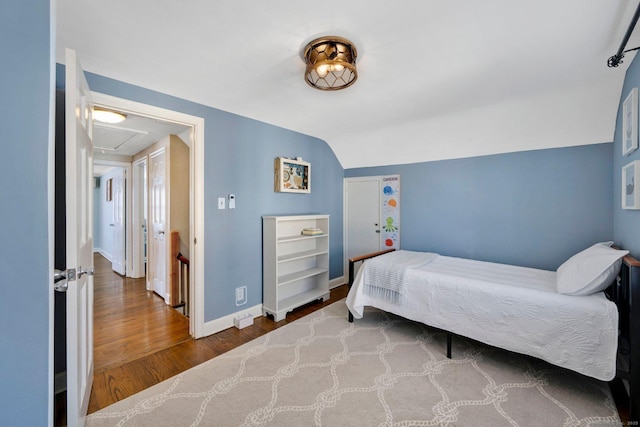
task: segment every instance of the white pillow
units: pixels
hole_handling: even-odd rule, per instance
[[[620,269],[623,257],[629,253],[629,251],[623,250],[618,250],[610,247],[613,242],[602,242],[594,245],[573,256],[563,263],[557,270],[557,292],[562,294],[571,295],[589,295],[604,290],[611,284],[612,284]]]

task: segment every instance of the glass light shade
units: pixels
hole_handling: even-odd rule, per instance
[[[303,54],[306,64],[305,81],[312,87],[323,90],[339,90],[350,86],[356,81],[357,77],[356,64],[357,52],[355,46],[347,39],[335,36],[327,36],[313,40],[306,46]]]
[[[126,119],[126,115],[115,111],[98,108],[95,108],[93,114],[93,119],[105,123],[111,123],[109,124],[120,123]]]

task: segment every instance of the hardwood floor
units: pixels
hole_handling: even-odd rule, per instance
[[[94,281],[94,376],[88,412],[92,413],[143,390],[234,348],[345,297],[348,291],[346,284],[332,290],[328,301],[311,303],[289,313],[285,319],[279,322],[263,317],[256,318],[253,325],[240,330],[233,327],[210,336],[195,340],[188,335],[188,319],[165,304],[159,296],[145,289],[144,279],[123,278],[112,271],[110,263],[100,255],[94,257],[95,272]],[[62,393],[56,396],[54,421],[56,426],[66,426],[66,396]]]
[[[191,338],[170,344],[152,353],[118,364],[110,363],[109,367],[95,372],[92,392],[88,412],[92,413],[182,372],[236,347],[336,301],[345,297],[348,288],[344,285],[331,291],[331,298],[326,302],[311,303],[289,314],[285,320],[276,323],[272,319],[262,317],[256,318],[252,326],[239,330],[233,327],[213,335],[197,340]],[[175,341],[180,341],[181,334],[177,334]],[[129,349],[129,346],[123,346],[122,349]]]
[[[163,299],[156,294],[145,289],[145,278],[136,279],[124,278],[112,271],[110,261],[97,253],[94,257],[95,274],[94,279],[94,374],[99,375],[104,371],[144,357],[189,339],[189,319],[167,305]]]
[[[94,296],[94,377],[88,412],[92,413],[154,385],[195,366],[341,299],[347,296],[347,284],[333,289],[327,302],[310,303],[288,314],[285,320],[275,323],[272,318],[257,317],[252,326],[239,330],[233,327],[208,337],[195,340],[188,336],[188,319],[165,304],[163,300],[152,292],[146,291],[143,279],[124,278],[112,272],[109,262],[98,254],[95,259]],[[624,426],[628,423],[628,404],[623,387],[614,382],[611,387]],[[66,396],[62,393],[56,396],[54,422],[56,426],[66,426]]]

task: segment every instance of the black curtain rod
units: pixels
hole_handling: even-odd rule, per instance
[[[619,48],[616,54],[610,57],[607,62],[609,67],[617,67],[621,63],[625,53],[636,50],[640,49],[640,47],[635,48],[631,49],[625,51],[624,49],[631,35],[640,16],[640,2],[631,21]]]

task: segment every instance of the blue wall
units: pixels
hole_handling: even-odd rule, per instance
[[[106,201],[106,181],[114,176],[116,170],[115,168],[98,178],[100,185],[94,189],[94,249],[100,249],[105,256],[111,261],[114,253],[114,235],[113,228],[109,226],[113,221],[113,201]]]
[[[205,169],[204,173],[205,211],[205,322],[236,312],[234,288],[247,285],[248,299],[246,307],[262,304],[262,216],[319,213],[331,214],[331,236],[342,236],[343,192],[343,170],[333,152],[325,142],[319,139],[212,108],[93,74],[86,73],[90,88],[94,91],[205,118]],[[274,157],[301,157],[312,164],[311,194],[275,193],[273,187]],[[343,276],[342,237],[331,238],[330,279]],[[236,210],[217,210],[217,197],[236,194]],[[64,66],[58,65],[58,88],[63,87]]]
[[[640,258],[640,211],[634,210],[625,210],[621,208],[622,199],[621,186],[621,171],[623,166],[634,160],[640,160],[640,149],[634,151],[627,156],[622,156],[622,104],[633,87],[640,87],[640,61],[637,54],[627,70],[620,101],[616,123],[613,159],[613,176],[614,212],[613,216],[614,232],[614,237],[617,244],[622,247],[629,250],[634,257]]]
[[[401,248],[410,250],[433,251],[446,255],[554,270],[569,257],[595,242],[612,239],[612,143],[576,147],[523,152],[434,162],[345,170],[345,177],[352,177],[397,174],[401,175]]]
[[[0,56],[4,61],[0,71],[0,79],[2,98],[0,105],[2,152],[0,172],[0,243],[0,339],[0,416],[2,425],[46,426],[50,418],[48,403],[49,390],[48,375],[50,365],[49,348],[50,300],[53,294],[49,281],[48,192],[48,162],[50,105],[52,94],[50,78],[53,61],[50,54],[50,4],[48,0],[4,0],[0,17]]]

